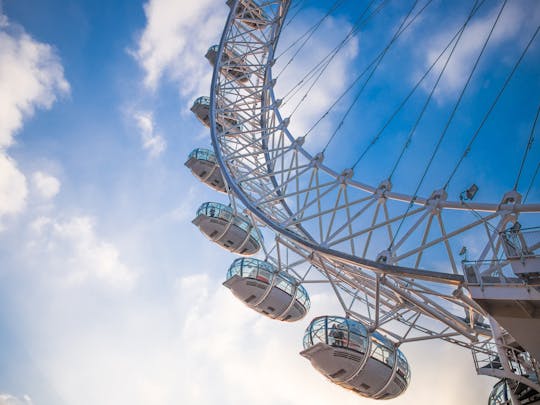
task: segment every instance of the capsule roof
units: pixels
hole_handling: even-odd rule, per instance
[[[194,101],[194,105],[202,105],[209,106],[210,104],[210,97],[208,96],[200,96]]]
[[[188,158],[194,158],[198,160],[204,160],[209,162],[216,163],[217,161],[215,155],[215,154],[212,150],[204,148],[195,148],[188,156]]]

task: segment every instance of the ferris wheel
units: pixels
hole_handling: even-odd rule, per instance
[[[299,22],[309,4],[284,0],[228,0],[230,11],[219,45],[211,46],[205,56],[215,68],[209,96],[196,98],[191,110],[211,131],[212,149],[195,148],[185,164],[200,180],[228,197],[231,203],[207,202],[201,205],[193,222],[209,239],[241,257],[231,263],[224,285],[248,306],[273,319],[291,322],[302,318],[310,311],[309,286],[314,283],[328,285],[342,308],[342,314],[316,314],[305,332],[303,356],[331,381],[366,397],[385,400],[404,393],[410,381],[410,367],[399,347],[410,342],[440,339],[472,351],[477,373],[499,378],[489,399],[489,404],[530,404],[540,401],[539,368],[540,346],[540,203],[530,202],[540,164],[532,152],[540,105],[540,82],[520,87],[532,70],[538,77],[538,10],[519,10],[537,18],[522,27],[523,39],[513,41],[513,48],[489,77],[489,49],[505,46],[500,26],[515,12],[505,0],[495,4],[480,0],[449,6],[452,10],[438,10],[431,0],[394,3],[384,0],[347,5],[344,0],[333,1],[319,14],[310,14],[311,25]],[[515,175],[508,189],[484,194],[488,201],[477,201],[480,187],[461,173],[465,166],[482,171],[468,160],[473,151],[489,149],[476,143],[490,125],[497,130],[525,132],[525,143],[520,145],[516,134],[502,144],[509,151],[519,150],[519,157],[507,156],[508,166],[495,156],[490,161]],[[346,53],[359,64],[332,94],[308,126],[294,125],[303,105],[321,101],[316,87],[335,78],[332,66]],[[447,23],[424,64],[412,66],[411,37]],[[468,63],[446,103],[436,102],[466,55]],[[320,48],[313,40],[340,22],[340,36],[330,45]],[[492,116],[517,97],[523,108],[498,120]],[[373,36],[364,47],[358,45],[358,35]],[[482,91],[478,83],[490,83],[489,91]],[[517,116],[520,127],[507,126]],[[351,57],[357,47],[365,53]],[[478,44],[471,47],[471,34]]]

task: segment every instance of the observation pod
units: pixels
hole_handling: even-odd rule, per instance
[[[239,258],[234,261],[227,272],[227,280],[222,284],[230,289],[234,295],[251,308],[271,318],[291,322],[296,321],[304,317],[309,309],[310,301],[306,290],[296,279],[283,271],[279,271],[277,267],[268,262],[252,258]]]
[[[248,81],[249,77],[249,69],[244,65],[244,59],[233,51],[229,49],[224,49],[222,56],[222,66],[221,71],[228,79],[235,80],[240,83],[244,83]],[[208,50],[205,56],[213,67],[217,62],[217,57],[219,46],[217,45],[213,45]]]
[[[214,152],[208,149],[200,148],[196,148],[189,154],[188,159],[185,164],[197,178],[212,188],[220,192],[226,192],[225,182],[215,156]]]
[[[196,99],[192,105],[191,110],[196,116],[205,126],[209,128],[211,123],[210,118],[210,97],[206,96],[201,96]],[[227,129],[231,127],[239,127],[239,123],[234,114],[229,112],[217,116],[217,126],[219,131],[223,133],[224,127],[227,131]]]
[[[242,255],[253,255],[261,248],[262,242],[258,233],[248,218],[234,213],[233,209],[229,206],[215,202],[206,202],[201,205],[197,211],[197,216],[192,222],[211,240],[230,251],[234,253],[238,253]]]
[[[377,332],[369,333],[365,326],[357,321],[337,316],[322,316],[314,319],[306,330],[303,342],[304,349],[300,354],[310,360],[314,367],[333,382],[356,392],[365,397],[376,399],[389,399],[397,397],[407,389],[410,378],[410,372],[407,360],[401,351],[397,349],[391,341]]]
[[[512,405],[510,390],[508,383],[504,378],[495,384],[489,396],[488,405],[503,405],[507,404]]]
[[[262,9],[254,0],[238,0],[238,5],[236,11],[236,18],[244,24],[249,27],[255,29],[261,29],[270,23],[267,18]],[[235,0],[227,0],[226,4],[231,8],[233,7]]]
[[[512,395],[516,398],[519,404],[540,404],[540,393],[524,384],[506,379],[500,379],[493,387],[489,396],[488,405],[512,405]]]

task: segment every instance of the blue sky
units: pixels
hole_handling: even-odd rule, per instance
[[[257,316],[239,303],[221,285],[233,256],[210,244],[190,222],[200,202],[225,199],[196,181],[182,164],[193,147],[210,145],[209,134],[188,111],[193,98],[208,92],[212,68],[203,57],[207,47],[217,42],[229,8],[219,0],[183,1],[154,0],[144,1],[7,0],[0,4],[0,246],[0,405],[170,404],[285,404],[370,403],[329,383],[300,356],[302,332],[312,316],[339,310],[334,298],[327,292],[315,290],[311,314],[299,323],[283,325]],[[394,404],[432,404],[434,396],[440,396],[439,404],[475,404],[486,399],[493,380],[475,376],[470,354],[439,342],[403,348],[412,365],[412,387]],[[361,38],[335,66],[336,78],[351,71],[365,48]],[[526,138],[535,100],[523,99],[518,91],[516,98],[533,106],[522,110],[520,138]],[[538,71],[530,68],[538,58],[538,45],[523,82],[539,87]],[[312,105],[295,124],[299,127],[328,106]],[[322,90],[329,101],[347,84],[343,79]],[[502,37],[521,41],[520,31]],[[479,166],[494,167],[488,155]],[[535,159],[526,169],[529,180]],[[334,23],[337,36],[343,28]],[[530,197],[539,196],[537,186]],[[337,140],[336,149],[346,141]]]

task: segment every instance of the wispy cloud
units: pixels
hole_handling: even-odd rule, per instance
[[[10,23],[6,17],[2,15],[3,19],[0,28],[0,92],[1,96],[0,101],[0,148],[5,148],[12,144],[15,133],[21,128],[24,118],[32,116],[36,108],[50,108],[59,95],[69,94],[70,86],[64,76],[63,67],[54,49],[49,45],[36,41],[23,30],[20,26]]]
[[[31,399],[28,395],[25,395],[21,398],[16,397],[5,393],[0,393],[0,405],[33,405],[33,403]]]
[[[41,197],[48,200],[52,198],[57,195],[60,190],[61,184],[59,180],[55,177],[49,174],[45,173],[41,171],[38,171],[32,174],[32,181],[36,190]]]
[[[60,60],[55,51],[50,45],[39,42],[35,40],[25,32],[23,28],[10,22],[6,16],[0,14],[0,169],[0,230],[2,226],[2,217],[22,212],[25,208],[28,191],[26,177],[19,169],[16,161],[8,155],[7,150],[14,142],[16,133],[22,127],[24,119],[32,116],[36,108],[49,109],[58,97],[69,93],[69,84],[65,78]],[[47,192],[52,192],[51,187]]]
[[[353,37],[347,43],[333,58],[313,88],[309,93],[306,100],[302,101],[312,81],[306,81],[299,91],[284,104],[281,110],[284,117],[290,115],[296,107],[298,103],[302,103],[301,107],[296,111],[291,119],[290,130],[294,137],[304,136],[308,129],[322,116],[349,85],[349,81],[354,68],[354,62],[359,49],[358,38]],[[297,85],[313,67],[330,54],[343,39],[351,28],[351,23],[341,18],[330,17],[326,19],[307,44],[295,57],[277,81],[276,88],[276,97],[281,98]],[[321,18],[323,14],[313,11],[309,19],[299,21],[293,26],[289,26],[284,32],[281,40],[280,49],[285,49],[306,31],[309,25]],[[306,138],[306,144],[314,153],[319,152],[331,135],[333,129],[332,124],[333,120],[329,119],[321,122],[317,129]],[[290,51],[281,57],[273,70],[277,72],[282,71],[280,67],[288,63],[292,55]],[[332,112],[340,111],[346,103],[345,99],[339,107]],[[292,48],[293,53],[297,48]],[[333,114],[328,117],[332,118]]]
[[[20,212],[26,207],[27,187],[26,177],[20,172],[15,161],[6,154],[0,150],[0,230],[2,230],[2,224],[1,220],[3,216],[10,214],[15,214]]]
[[[64,220],[48,217],[39,217],[30,224],[30,238],[27,244],[28,257],[42,268],[52,277],[56,277],[61,283],[80,284],[89,281],[97,281],[105,285],[122,289],[131,289],[137,276],[121,260],[117,248],[111,243],[104,240],[96,232],[94,220],[86,216],[75,216]]]
[[[463,87],[478,55],[500,10],[500,4],[496,4],[486,15],[473,19],[468,25],[448,65],[435,94],[438,101],[443,101]],[[489,58],[490,54],[497,53],[498,63],[506,63],[509,55],[501,50],[501,46],[510,42],[521,44],[527,41],[534,29],[534,22],[540,18],[540,7],[535,6],[527,7],[518,2],[508,2],[494,30],[489,42],[484,59]],[[431,65],[454,33],[450,31],[435,33],[427,40],[429,44],[425,47],[418,47],[425,50],[424,58],[426,67]],[[443,67],[445,56],[438,64],[437,75]],[[423,87],[430,92],[431,83]]]
[[[133,114],[133,117],[139,130],[143,149],[147,150],[150,156],[153,157],[159,156],[166,148],[166,141],[160,134],[156,133],[153,115],[151,112],[143,111],[138,111]]]
[[[191,97],[208,93],[210,82],[211,70],[204,56],[206,49],[217,40],[226,19],[227,8],[223,2],[218,0],[202,0],[194,2],[180,2],[169,0],[149,0],[144,7],[147,23],[141,35],[133,54],[145,72],[145,83],[148,88],[155,89],[163,78],[171,80],[179,85],[181,95]]]

